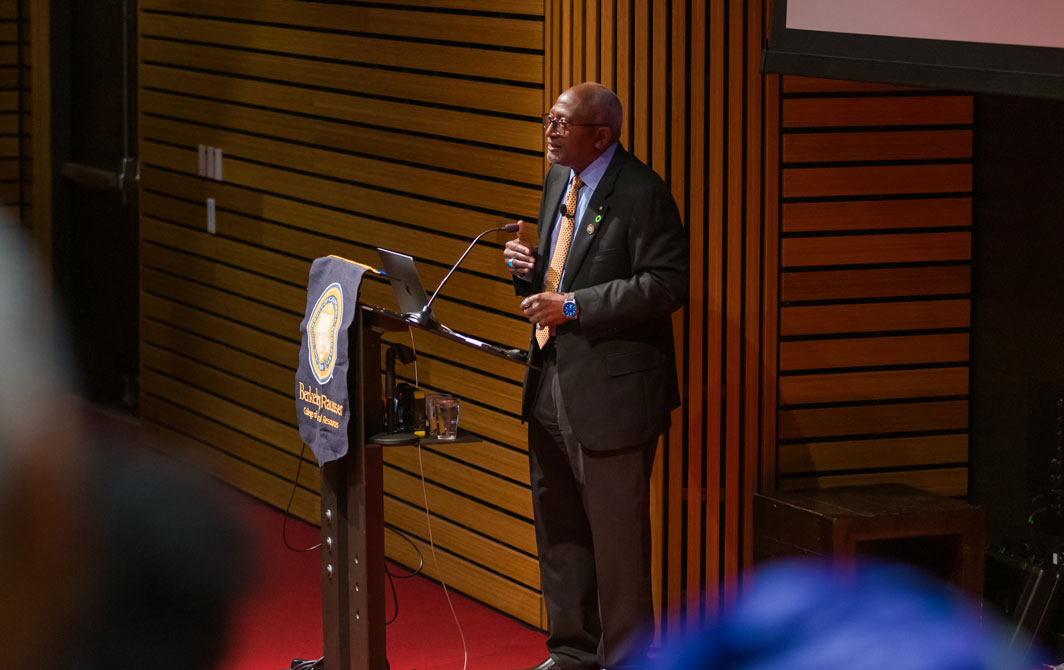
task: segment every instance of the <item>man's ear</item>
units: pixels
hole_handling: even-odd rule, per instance
[[[595,131],[595,142],[594,146],[599,150],[603,150],[611,143],[612,137],[612,132],[607,126],[598,126]]]

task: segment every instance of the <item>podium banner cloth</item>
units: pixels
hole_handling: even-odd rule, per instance
[[[348,425],[351,407],[348,385],[349,355],[349,329],[356,313],[360,285],[366,266],[335,256],[314,259],[310,270],[305,317],[300,326],[301,340],[298,366],[295,378],[295,393],[299,430],[302,440],[312,450],[320,465],[344,456],[348,450]]]

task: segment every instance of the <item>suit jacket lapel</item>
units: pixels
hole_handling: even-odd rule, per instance
[[[570,170],[566,168],[552,168],[546,182],[538,224],[539,244],[540,254],[549,253],[550,240],[559,209]]]
[[[546,179],[537,228],[539,238],[538,259],[535,276],[535,285],[540,288],[550,261],[550,240],[570,171],[567,167],[552,166]]]
[[[590,248],[592,240],[600,234],[607,222],[608,199],[612,194],[618,173],[627,156],[627,153],[618,142],[617,148],[585,211],[574,232],[575,238],[566,261],[566,269],[559,292],[566,292],[574,279]]]

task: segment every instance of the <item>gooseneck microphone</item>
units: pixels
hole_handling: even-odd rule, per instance
[[[433,324],[435,320],[431,313],[431,307],[435,299],[440,291],[476,244],[483,236],[493,232],[518,232],[520,227],[518,223],[511,223],[483,231],[474,238],[465,251],[443,279],[437,287],[425,305],[417,315],[417,322],[421,325],[426,325]]]

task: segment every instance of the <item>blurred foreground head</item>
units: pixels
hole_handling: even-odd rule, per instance
[[[768,565],[756,573],[753,586],[733,609],[694,642],[668,656],[666,670],[1014,670],[1039,667],[1009,650],[1009,641],[997,622],[982,614],[977,604],[926,574],[906,565],[868,564],[859,569],[854,579],[841,579],[828,564],[812,560],[790,560]]]
[[[79,441],[79,421],[75,403],[67,396],[51,333],[52,307],[29,245],[18,230],[0,220],[0,548],[0,657],[13,667],[47,667],[43,660],[55,652],[56,644],[75,624],[76,613],[88,590],[88,576],[93,562],[90,556],[91,513],[86,504],[87,471],[85,453]]]
[[[45,670],[177,670],[213,668],[224,650],[233,603],[247,582],[244,535],[216,482],[146,450],[134,425],[117,430],[118,421],[90,421],[82,402],[69,393],[60,347],[50,334],[62,331],[36,266],[30,247],[16,230],[0,222],[0,655],[5,667]]]

